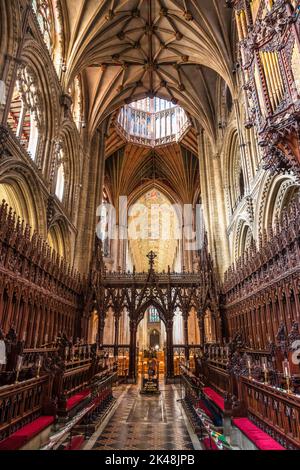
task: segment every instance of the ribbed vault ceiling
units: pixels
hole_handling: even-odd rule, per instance
[[[126,102],[146,96],[156,95],[179,102],[192,116],[196,117],[210,136],[214,138],[216,125],[214,99],[217,77],[221,76],[233,91],[231,39],[231,11],[227,9],[223,0],[103,0],[62,0],[63,14],[68,45],[67,58],[66,86],[71,83],[75,76],[81,73],[84,79],[89,128],[92,133],[102,120]]]
[[[133,201],[149,188],[156,187],[165,193],[173,201],[180,204],[186,204],[193,203],[196,194],[199,194],[199,167],[198,158],[185,148],[178,144],[174,144],[155,149],[155,151],[144,147],[131,144],[127,144],[108,158],[106,162],[106,178],[105,185],[115,207],[118,207],[118,202],[119,196],[127,196],[129,201]]]

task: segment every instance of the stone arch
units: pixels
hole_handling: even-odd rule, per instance
[[[225,177],[225,184],[227,195],[229,212],[231,216],[232,212],[233,213],[236,207],[243,197],[245,193],[245,184],[246,176],[243,169],[242,164],[241,157],[239,149],[239,139],[237,129],[233,128],[228,138],[225,153],[225,167],[224,171]],[[241,176],[244,182],[243,187],[243,191],[241,191]]]
[[[38,167],[42,170],[44,175],[48,177],[49,160],[52,152],[53,139],[56,134],[60,124],[60,107],[59,98],[60,94],[59,85],[53,69],[50,57],[45,56],[43,46],[33,39],[28,37],[24,44],[22,52],[22,64],[27,65],[32,71],[35,77],[37,89],[41,99],[42,107],[42,122],[40,128],[39,143],[35,161]]]
[[[35,230],[44,237],[46,237],[47,230],[46,215],[44,201],[40,191],[37,179],[32,170],[26,165],[20,162],[6,161],[4,164],[0,165],[0,189],[1,199],[5,199],[9,205],[11,205],[15,212],[19,216]]]
[[[244,225],[241,231],[240,237],[238,251],[239,249],[239,257],[246,251],[247,251],[251,244],[253,239],[253,235],[252,230],[249,225],[245,224]]]
[[[249,248],[251,241],[254,238],[252,229],[249,224],[245,219],[240,218],[237,223],[236,228],[234,232],[233,243],[233,247],[234,259],[236,260]]]
[[[136,318],[138,323],[143,319],[147,311],[151,306],[156,308],[159,314],[161,320],[165,325],[167,320],[165,312],[162,306],[158,301],[153,298],[152,298],[148,300],[136,311]]]
[[[269,175],[263,183],[261,193],[258,200],[258,207],[259,211],[258,216],[258,233],[268,229],[270,226],[274,226],[277,215],[280,219],[283,210],[293,197],[299,190],[300,186],[294,177],[288,174],[287,174],[273,176]]]
[[[80,153],[78,156],[78,149],[80,149],[80,143],[77,130],[75,124],[70,121],[65,121],[56,140],[56,145],[53,152],[52,159],[51,180],[53,180],[53,191],[55,191],[57,171],[59,162],[58,159],[58,155],[61,149],[63,153],[64,181],[65,184],[63,198],[61,202],[69,212],[74,223],[76,223],[76,220],[78,212],[78,201],[81,163]]]
[[[60,256],[64,258],[68,261],[70,261],[71,254],[70,239],[68,229],[63,219],[59,217],[58,218],[54,218],[49,228],[48,233],[47,239],[49,244]]]

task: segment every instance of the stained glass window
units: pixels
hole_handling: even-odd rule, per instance
[[[155,307],[150,307],[149,310],[149,322],[152,323],[159,323],[160,321],[159,313]]]

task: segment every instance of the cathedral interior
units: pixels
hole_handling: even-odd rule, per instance
[[[300,0],[0,0],[0,450],[208,450],[300,450]]]

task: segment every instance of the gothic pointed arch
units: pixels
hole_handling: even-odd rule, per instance
[[[50,246],[59,256],[63,258],[68,262],[72,261],[71,238],[69,229],[66,221],[62,216],[58,215],[51,220],[47,235],[47,240]]]
[[[144,317],[146,313],[150,307],[155,307],[159,314],[160,319],[165,323],[166,323],[167,317],[164,307],[159,301],[156,297],[152,296],[143,303],[139,308],[136,313],[136,317],[138,322],[140,322]]]
[[[281,220],[283,211],[288,205],[296,194],[299,193],[299,189],[300,187],[298,182],[293,175],[284,174],[282,175],[272,176],[266,179],[263,186],[258,206],[260,208],[259,221],[259,228],[261,232],[268,231],[270,227],[275,228],[276,223],[276,219]]]
[[[40,235],[45,236],[46,230],[45,206],[43,198],[38,185],[36,177],[33,171],[27,167],[24,163],[11,161],[8,160],[0,165],[0,188],[1,200],[4,199],[13,209],[21,219],[32,228],[32,231],[37,231]]]

